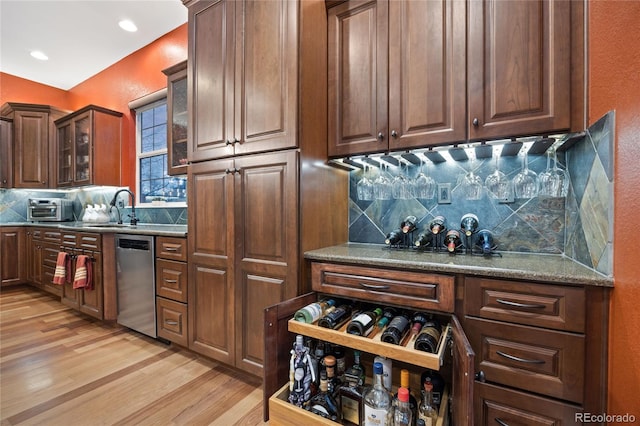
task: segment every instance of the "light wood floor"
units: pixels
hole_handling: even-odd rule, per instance
[[[104,325],[66,307],[53,297],[26,286],[17,288],[3,288],[0,294],[0,409],[1,425],[203,425],[262,425],[262,393],[260,381],[183,349],[169,346],[117,325]]]

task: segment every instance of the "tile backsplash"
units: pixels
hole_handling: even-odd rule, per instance
[[[386,234],[398,228],[404,217],[411,215],[418,217],[418,229],[422,230],[437,215],[445,216],[449,228],[459,229],[461,217],[467,213],[474,213],[479,217],[480,227],[493,231],[499,251],[563,254],[608,276],[612,276],[613,194],[613,135],[614,113],[610,112],[595,123],[582,135],[575,137],[570,148],[563,152],[558,151],[558,162],[568,169],[571,184],[567,196],[563,198],[537,197],[529,199],[516,199],[512,202],[502,203],[484,190],[480,200],[466,200],[462,193],[460,178],[472,168],[482,181],[495,170],[495,160],[491,158],[433,163],[427,161],[423,171],[440,183],[450,183],[450,203],[438,203],[437,198],[363,201],[358,199],[356,187],[365,172],[361,170],[350,172],[349,241],[383,244]],[[499,169],[511,179],[521,171],[523,155],[499,157]],[[529,155],[529,168],[539,174],[547,168],[547,155]],[[410,165],[404,172],[413,179],[420,171],[420,166]],[[376,168],[367,172],[373,180],[379,172]],[[387,171],[392,175],[398,173],[397,168],[391,167]]]
[[[108,206],[111,199],[119,187],[98,186],[66,190],[38,190],[20,189],[0,190],[0,223],[27,222],[27,202],[29,198],[64,198],[73,200],[73,209],[75,219],[81,222],[86,204],[104,204]],[[142,207],[136,206],[136,214],[141,223],[176,224],[182,225],[187,224],[187,212],[186,207],[174,207],[166,206]],[[120,209],[123,222],[127,221],[127,216],[131,210],[127,193],[121,193],[117,199],[124,201],[125,207]],[[117,221],[117,214],[114,208],[111,213],[111,221]]]

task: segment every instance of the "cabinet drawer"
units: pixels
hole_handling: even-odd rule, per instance
[[[502,323],[496,321],[471,318],[466,318],[465,330],[476,355],[476,370],[484,372],[486,381],[510,386],[574,402],[581,403],[583,398],[585,353],[585,340],[583,335],[564,332],[547,330],[526,326]]]
[[[188,268],[186,263],[161,259],[157,259],[155,268],[156,272],[156,295],[180,302],[187,303],[187,272]]]
[[[445,312],[454,312],[454,277],[445,275],[361,267],[346,265],[319,263],[313,262],[312,267],[312,290],[322,293],[392,304],[424,310],[435,310]]]
[[[100,234],[84,233],[78,233],[77,236],[77,240],[78,248],[82,249],[86,251],[101,251],[101,238]]]
[[[43,240],[48,241],[59,244],[61,240],[62,234],[60,231],[46,229],[41,231],[41,236]]]
[[[60,249],[59,245],[51,244],[43,244],[42,249],[42,261],[43,265],[47,265],[55,269],[58,253]]]
[[[156,239],[156,257],[166,259],[187,262],[187,248],[186,239],[182,238],[158,236]]]
[[[324,418],[311,412],[298,407],[288,402],[289,390],[289,384],[287,383],[269,398],[269,426],[276,426],[324,425],[333,426],[340,424]],[[449,400],[448,393],[448,388],[445,387],[439,412],[438,420],[434,426],[442,426],[448,424],[448,404]]]
[[[585,292],[584,288],[509,281],[474,277],[465,279],[465,287],[464,306],[465,314],[486,318],[569,331],[584,332],[585,328]]]
[[[572,405],[493,385],[486,383],[476,382],[474,389],[475,399],[475,425],[480,426],[487,425],[508,425],[553,426],[573,425],[578,423],[576,415],[583,411]]]
[[[63,296],[62,295],[62,286],[53,284],[53,279],[55,271],[55,267],[47,266],[43,266],[42,275],[42,289],[49,293],[59,297]]]
[[[157,332],[158,336],[166,339],[175,343],[186,347],[188,345],[187,334],[187,304],[177,302],[158,297],[156,299],[157,323]]]

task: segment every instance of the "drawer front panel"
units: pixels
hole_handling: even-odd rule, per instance
[[[46,229],[41,231],[42,233],[42,239],[55,243],[60,243],[62,235],[63,234],[59,231]]]
[[[584,332],[585,328],[585,288],[508,281],[473,277],[465,279],[465,291],[464,304],[465,314],[486,318],[569,331]]]
[[[429,310],[436,310],[446,312],[454,312],[454,277],[445,275],[401,271],[343,265],[319,263],[312,263],[312,287],[314,291],[327,294],[335,294],[341,297],[353,298]]]
[[[182,262],[178,262],[160,259],[156,259],[156,295],[187,304],[187,275],[188,267],[186,263]]]
[[[57,258],[59,250],[59,246],[52,244],[43,244],[42,249],[42,259],[43,265],[47,265],[55,269],[56,264],[57,262]]]
[[[101,238],[100,234],[82,233],[77,235],[78,247],[84,250],[95,251],[101,251]]]
[[[156,239],[156,257],[166,259],[187,262],[187,246],[185,238],[158,236]]]
[[[178,344],[186,347],[188,343],[187,336],[187,305],[185,304],[158,297],[156,298],[157,320],[157,332],[158,336],[166,339]]]
[[[519,425],[542,426],[553,426],[574,425],[582,410],[573,405],[560,402],[485,383],[476,382],[474,389],[475,401],[474,411],[475,415],[475,425],[482,426]]]
[[[510,386],[574,402],[581,403],[583,399],[585,348],[584,336],[570,333],[547,330],[472,318],[466,318],[465,329],[476,355],[476,370],[484,372],[486,381]]]

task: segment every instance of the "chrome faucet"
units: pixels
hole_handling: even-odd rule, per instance
[[[119,211],[116,205],[117,196],[122,192],[127,192],[130,196],[132,204],[131,213],[129,216],[130,218],[130,225],[135,226],[138,222],[139,219],[135,217],[135,196],[133,192],[128,189],[124,188],[119,190],[115,193],[113,198],[110,203],[111,208],[116,207],[118,214],[118,224],[123,224],[122,219]]]

